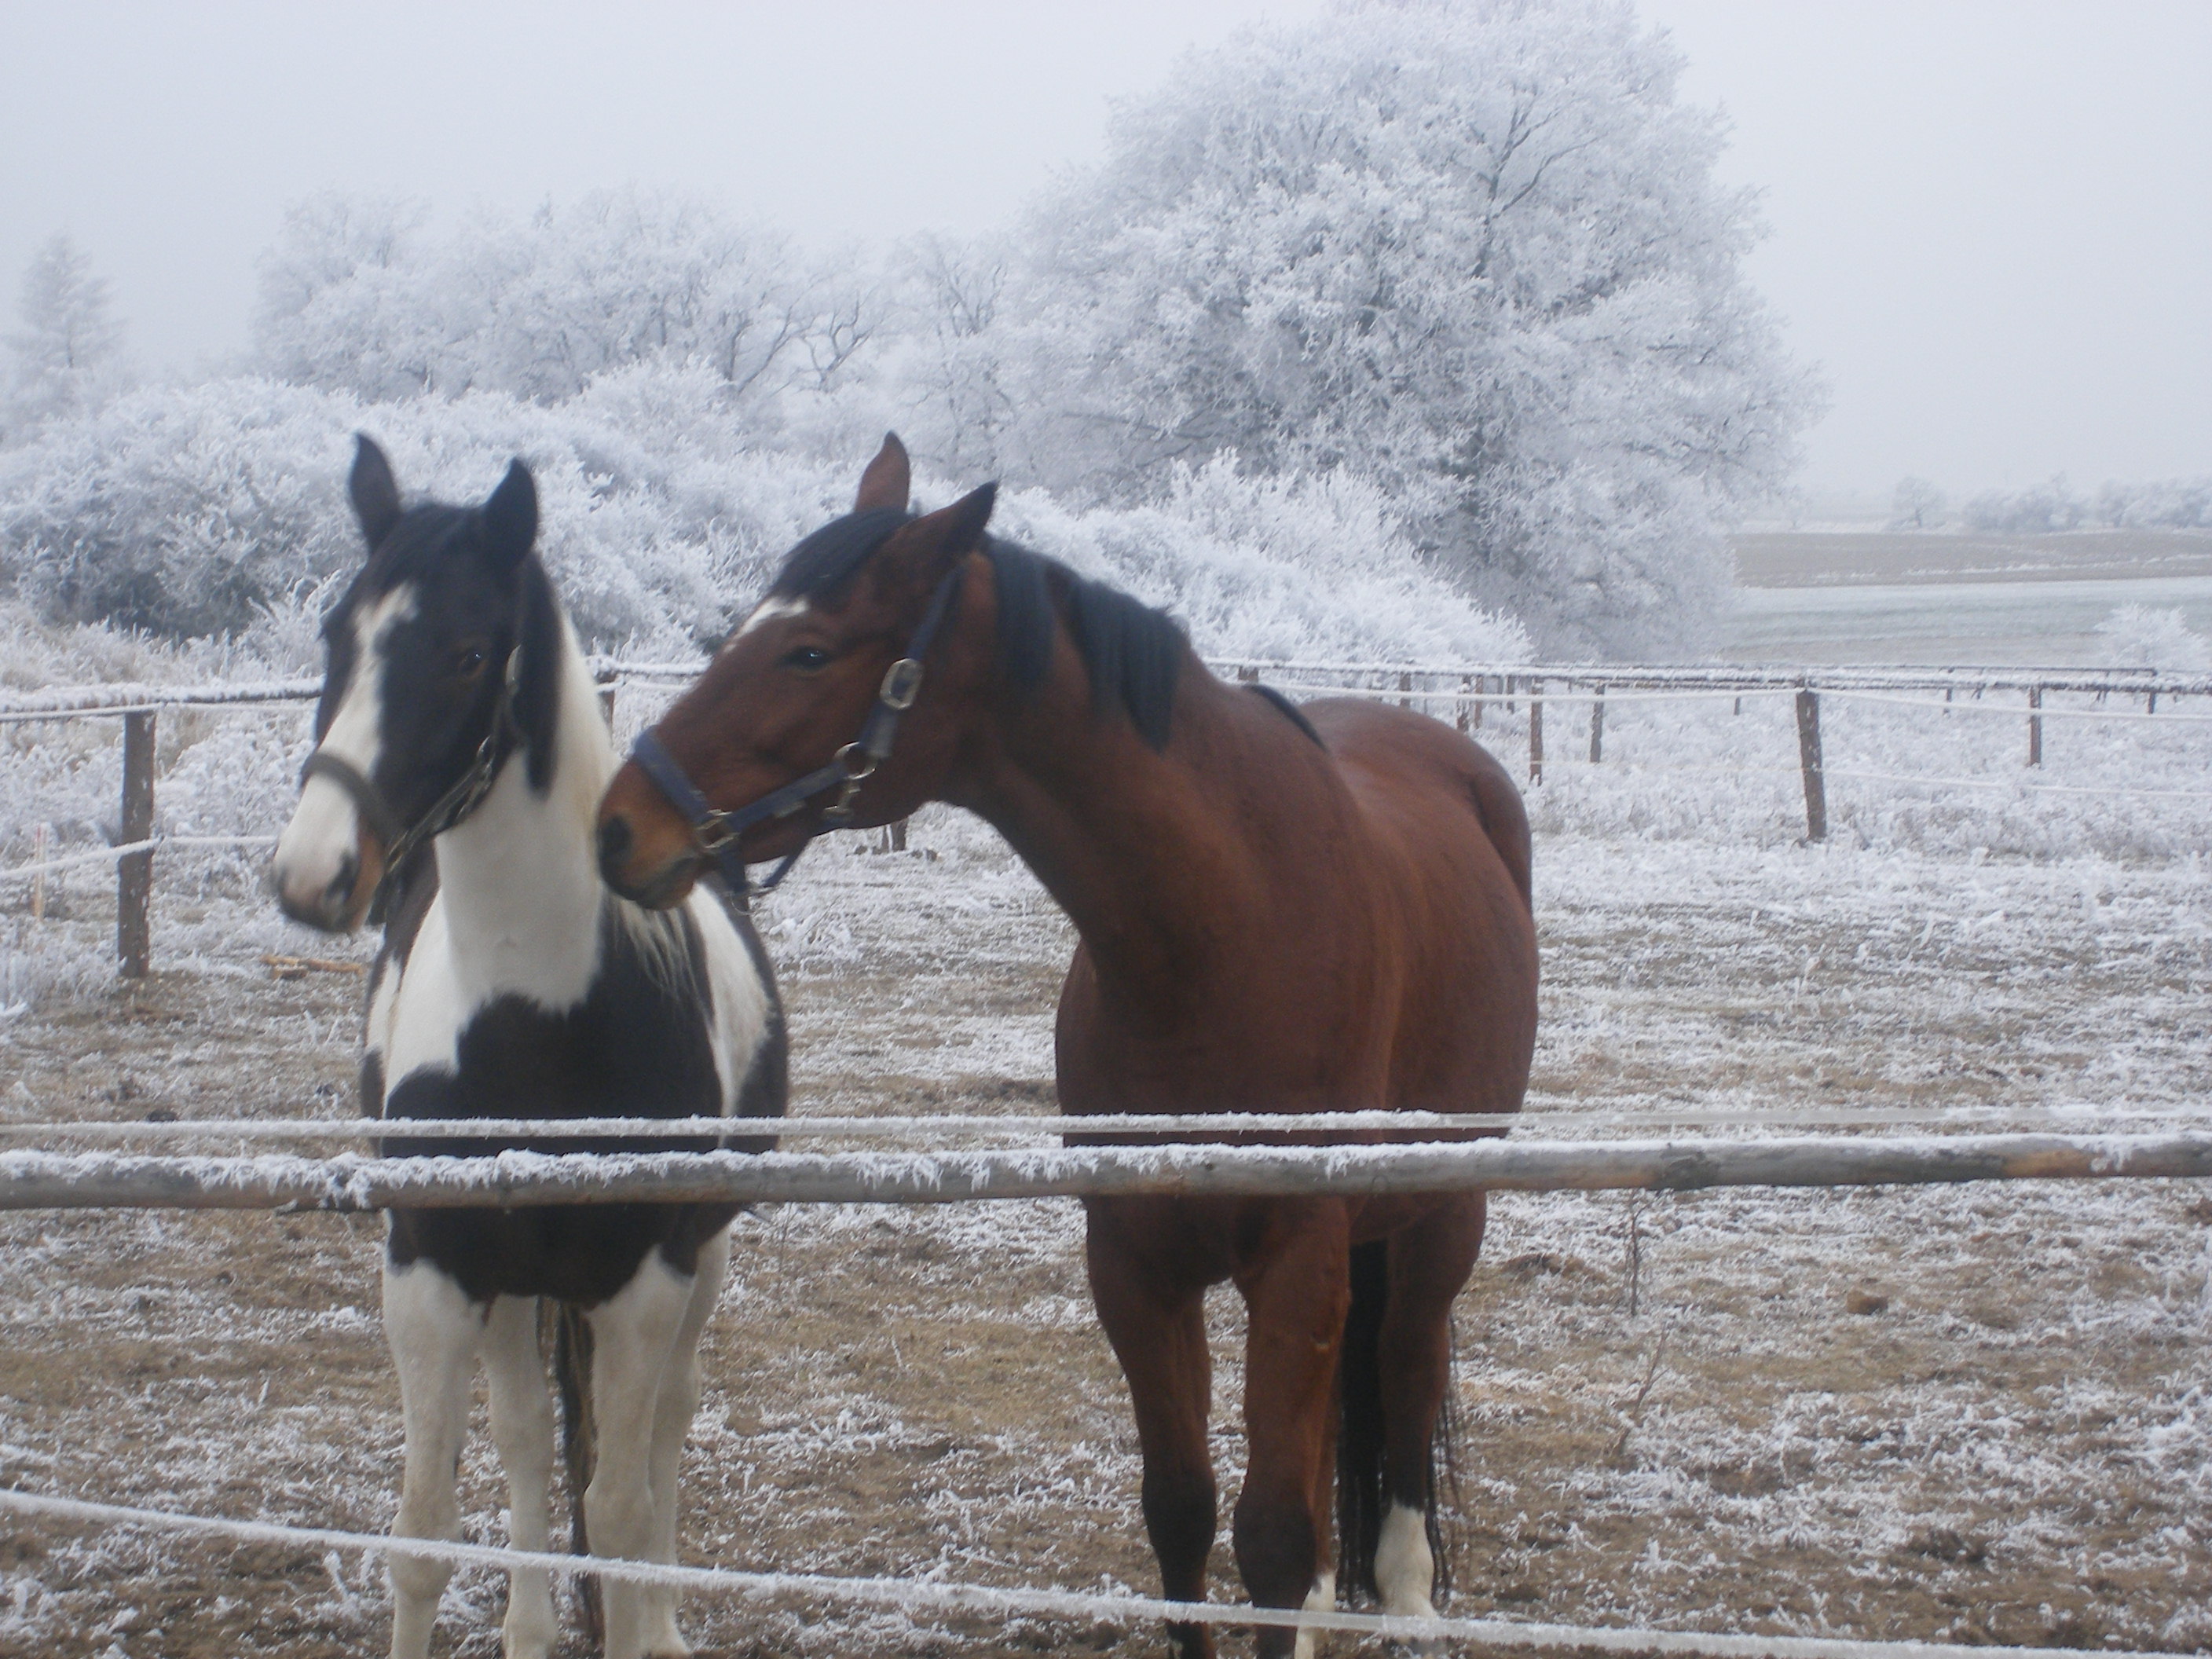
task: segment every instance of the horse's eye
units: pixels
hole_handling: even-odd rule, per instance
[[[481,649],[474,647],[464,647],[455,653],[453,665],[453,672],[459,678],[472,678],[481,671],[485,662],[485,656]]]
[[[798,647],[787,653],[783,659],[783,665],[803,672],[815,672],[828,665],[832,659],[830,652],[817,646],[808,645]]]

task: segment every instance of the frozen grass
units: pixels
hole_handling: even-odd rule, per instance
[[[2212,1650],[2205,1200],[2185,1182],[1813,1194],[1504,1196],[1460,1322],[1463,1566],[1454,1607],[1553,1620]],[[1585,1102],[1747,1106],[2009,1103],[2029,1124],[2060,1108],[2198,1107],[2212,1084],[2212,887],[2192,860],[2022,859],[1549,830],[1539,840],[1538,893],[1547,976],[1531,1114]],[[906,1210],[782,1207],[744,1219],[687,1468],[686,1559],[788,1571],[927,1572],[1002,1583],[1150,1589],[1127,1400],[1087,1308],[1077,1205],[1051,1202]],[[0,1221],[12,1342],[0,1359],[0,1480],[100,1498],[371,1528],[388,1523],[397,1486],[397,1408],[374,1316],[375,1227],[339,1218],[58,1216]],[[905,858],[867,853],[857,836],[820,848],[762,915],[792,1002],[799,1110],[1048,1109],[1052,1009],[1070,935],[1035,883],[974,819],[931,811]],[[247,957],[210,954],[208,970],[32,1012],[3,1028],[10,1115],[349,1112],[355,986],[250,981]],[[376,1572],[303,1554],[24,1529],[0,1565],[0,1649],[94,1655],[336,1655],[380,1644],[387,1605]],[[819,1607],[696,1604],[692,1635],[738,1653],[1152,1653],[1158,1638],[1053,1622],[833,1617]],[[1210,1304],[1218,1365],[1214,1443],[1227,1515],[1243,1461],[1239,1304],[1225,1292]],[[446,1625],[459,1655],[494,1653],[502,1588],[480,1572],[456,1578]],[[495,1541],[502,1498],[481,1435],[463,1468],[468,1537]],[[1850,1314],[1850,1291],[1887,1299],[1880,1313]]]

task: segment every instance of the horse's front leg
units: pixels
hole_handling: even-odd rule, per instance
[[[689,1300],[671,1346],[654,1410],[649,1468],[653,1508],[653,1560],[670,1562],[676,1560],[678,1523],[678,1492],[682,1451],[701,1396],[699,1345],[725,1279],[729,1250],[729,1234],[724,1229],[701,1249]],[[686,1650],[676,1622],[678,1593],[673,1587],[652,1587],[644,1592],[642,1618],[646,1650],[653,1653],[681,1653]]]
[[[1335,1200],[1279,1200],[1258,1249],[1236,1275],[1249,1315],[1246,1379],[1247,1474],[1233,1517],[1232,1542],[1249,1595],[1255,1606],[1333,1610],[1336,1589],[1328,1533],[1334,1463],[1338,1367],[1350,1297],[1348,1226],[1345,1205]],[[1309,1658],[1316,1646],[1311,1633],[1263,1627],[1255,1633],[1257,1659]]]
[[[1160,1569],[1163,1596],[1170,1600],[1200,1601],[1205,1597],[1206,1565],[1217,1525],[1217,1493],[1207,1437],[1212,1376],[1203,1312],[1203,1286],[1168,1280],[1152,1270],[1137,1245],[1148,1221],[1158,1221],[1158,1202],[1139,1200],[1137,1206],[1100,1199],[1087,1204],[1086,1262],[1095,1308],[1130,1389],[1143,1460],[1142,1510]],[[1212,1659],[1216,1647],[1208,1626],[1178,1622],[1167,1627],[1176,1659]]]
[[[384,1319],[401,1391],[404,1440],[403,1491],[393,1536],[453,1540],[459,1537],[456,1467],[467,1427],[471,1374],[483,1328],[481,1313],[452,1278],[424,1260],[396,1269],[387,1258],[383,1278]],[[392,1659],[426,1659],[438,1601],[453,1569],[444,1562],[394,1553],[388,1562],[394,1602]]]
[[[690,1304],[696,1280],[670,1267],[656,1247],[647,1254],[627,1286],[588,1314],[592,1331],[592,1388],[597,1437],[596,1468],[584,1498],[587,1528],[594,1554],[644,1561],[659,1560],[651,1462],[662,1381]],[[690,1651],[678,1637],[647,1628],[655,1592],[630,1582],[609,1579],[602,1586],[606,1659],[645,1659],[645,1656],[684,1656]]]
[[[491,1432],[508,1483],[511,1546],[522,1551],[544,1552],[550,1547],[549,1491],[554,1453],[556,1421],[540,1345],[537,1300],[530,1297],[501,1297],[495,1301],[484,1328],[483,1355],[488,1376]],[[546,1659],[558,1637],[548,1572],[539,1568],[513,1572],[501,1639],[506,1659]]]

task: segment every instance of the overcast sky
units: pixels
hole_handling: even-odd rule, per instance
[[[1005,218],[1055,169],[1096,157],[1108,99],[1152,86],[1184,46],[1217,43],[1248,21],[1320,15],[1320,0],[1115,0],[1113,4],[571,5],[48,4],[7,0],[0,66],[0,276],[11,285],[39,244],[65,228],[111,280],[142,359],[189,367],[243,343],[257,253],[288,200],[326,187],[422,197],[449,213],[481,203],[512,209],[630,180],[696,192],[825,243],[984,228]],[[1909,471],[1965,491],[2068,473],[2076,483],[2212,471],[2212,6],[2204,0],[1639,0],[1688,55],[1687,96],[1725,106],[1736,126],[1726,176],[1762,187],[1773,233],[1752,264],[1797,352],[1823,366],[1833,408],[1808,441],[1808,485],[1883,490]]]

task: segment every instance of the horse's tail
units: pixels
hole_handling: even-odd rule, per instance
[[[590,1554],[584,1497],[594,1471],[596,1458],[596,1427],[592,1411],[592,1332],[581,1308],[549,1298],[541,1303],[541,1346],[550,1346],[556,1389],[560,1404],[563,1476],[571,1519],[571,1553]],[[604,1643],[604,1621],[598,1579],[586,1576],[577,1578],[579,1610],[592,1648],[596,1650]]]
[[[1350,1253],[1351,1302],[1340,1352],[1337,1492],[1339,1584],[1346,1593],[1376,1595],[1376,1559],[1389,1498],[1384,1486],[1385,1431],[1380,1363],[1380,1340],[1388,1293],[1387,1241],[1379,1240],[1353,1246]],[[1457,1491],[1456,1427],[1450,1387],[1446,1386],[1429,1449],[1429,1464],[1423,1475],[1425,1530],[1434,1562],[1436,1591],[1449,1589],[1452,1577],[1449,1540],[1440,1517],[1439,1492]]]

